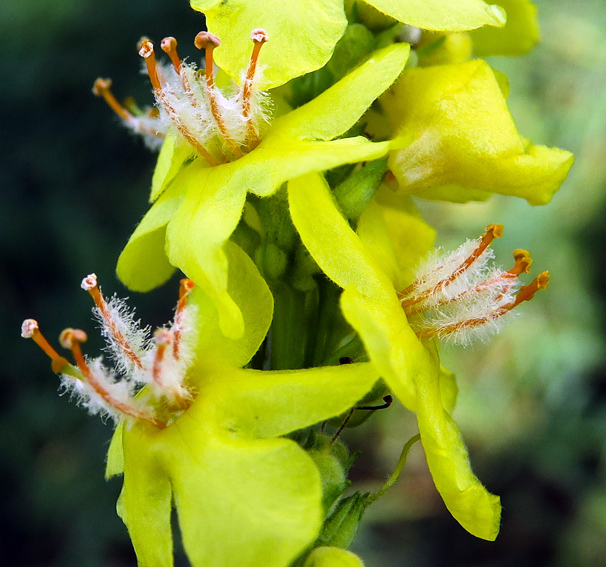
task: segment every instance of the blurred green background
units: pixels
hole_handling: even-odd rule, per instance
[[[508,265],[512,248],[530,249],[537,273],[549,268],[553,281],[495,341],[467,349],[444,347],[444,361],[458,375],[461,392],[455,415],[469,445],[475,470],[490,490],[502,496],[504,511],[501,534],[495,543],[482,542],[465,533],[445,510],[430,480],[420,447],[415,448],[401,480],[386,498],[370,509],[354,546],[370,567],[401,566],[606,566],[606,365],[604,353],[604,244],[606,234],[606,10],[602,0],[538,1],[544,42],[526,58],[490,60],[491,64],[508,74],[511,86],[510,105],[521,132],[535,142],[571,149],[578,158],[567,182],[548,207],[533,208],[520,201],[500,197],[479,205],[420,204],[425,214],[438,228],[439,244],[448,248],[479,234],[490,221],[506,224],[506,236],[494,244],[498,260]],[[80,278],[95,270],[106,293],[128,294],[114,276],[116,258],[146,207],[154,156],[128,134],[90,88],[97,76],[112,77],[117,98],[133,95],[144,105],[152,100],[134,45],[142,34],[157,40],[171,34],[181,41],[183,55],[197,56],[191,40],[203,25],[203,17],[189,9],[187,1],[131,0],[26,0],[0,3],[0,28],[4,47],[0,62],[0,190],[0,332],[3,346],[0,407],[0,499],[2,511],[1,566],[115,567],[136,565],[124,526],[114,512],[121,481],[104,482],[103,469],[111,428],[57,395],[58,382],[36,346],[18,337],[21,320],[36,317],[52,340],[67,325],[89,330],[89,353],[101,347],[90,320],[90,299],[79,287]],[[352,448],[364,450],[353,472],[360,488],[376,488],[391,471],[404,441],[415,432],[414,417],[395,406],[347,436]],[[175,279],[158,291],[130,298],[145,322],[158,326],[169,319],[178,286]]]

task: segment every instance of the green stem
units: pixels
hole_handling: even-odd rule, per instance
[[[271,331],[271,369],[278,370],[304,368],[307,339],[306,293],[296,290],[282,282],[273,282],[271,288],[274,298],[274,316]]]
[[[410,439],[404,446],[394,471],[382,488],[373,494],[367,497],[366,506],[368,506],[382,496],[398,479],[405,465],[409,453],[413,445],[420,440],[420,435],[418,434]]]

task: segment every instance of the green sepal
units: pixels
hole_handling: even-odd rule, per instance
[[[384,158],[370,162],[355,172],[348,178],[334,189],[334,196],[339,206],[345,217],[351,220],[358,218],[366,208],[372,199],[387,174],[387,158]]]
[[[339,80],[365,59],[373,50],[375,42],[373,34],[364,26],[360,24],[351,24],[346,28],[345,32],[335,47],[334,53],[326,66],[333,76],[335,80]]]
[[[332,513],[325,521],[320,534],[316,543],[319,546],[332,546],[347,549],[353,540],[358,530],[361,520],[366,508],[366,501],[369,494],[363,494],[359,492],[355,492],[354,494],[339,501]]]
[[[309,454],[318,469],[321,478],[323,499],[322,502],[324,513],[328,512],[334,503],[343,493],[351,483],[347,481],[343,467],[339,459],[329,453],[322,451],[310,451]]]

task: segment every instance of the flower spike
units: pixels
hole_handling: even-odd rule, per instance
[[[420,268],[416,280],[400,294],[402,307],[418,337],[423,339],[434,337],[449,338],[459,343],[466,344],[487,327],[498,333],[501,318],[523,302],[530,300],[539,289],[545,289],[549,280],[548,272],[541,273],[530,285],[520,287],[519,276],[528,272],[533,260],[526,250],[518,249],[513,252],[515,264],[510,270],[504,271],[487,265],[493,254],[489,246],[493,239],[501,236],[504,228],[500,225],[490,225],[481,239],[467,242],[454,252],[444,257],[430,259]]]

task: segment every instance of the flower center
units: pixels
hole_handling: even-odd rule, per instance
[[[188,305],[188,297],[195,284],[190,280],[182,279],[174,322],[166,328],[158,329],[150,341],[148,330],[139,328],[139,324],[123,302],[114,297],[108,302],[99,290],[95,273],[82,280],[82,288],[89,292],[95,303],[94,313],[99,321],[111,355],[121,376],[103,365],[101,358],[89,359],[83,355],[81,346],[87,339],[86,333],[78,329],[65,329],[60,335],[60,344],[71,351],[76,364],[72,365],[55,351],[41,333],[37,322],[31,318],[23,322],[21,336],[33,339],[51,359],[53,371],[62,375],[62,384],[66,389],[79,397],[79,401],[93,413],[101,413],[119,420],[124,418],[145,421],[161,429],[168,425],[191,405],[191,393],[185,382],[185,375],[193,359],[190,350],[191,336],[195,331],[192,310]]]
[[[414,282],[399,294],[403,308],[419,338],[430,338],[435,336],[451,339],[455,342],[466,344],[475,336],[482,337],[481,333],[486,330],[498,332],[500,320],[523,302],[532,299],[537,291],[546,288],[549,282],[549,272],[543,272],[528,285],[520,286],[519,275],[528,273],[532,260],[528,252],[519,248],[513,252],[515,265],[508,272],[487,265],[494,255],[489,247],[493,239],[502,236],[503,225],[490,225],[483,236],[475,241],[469,241],[449,255],[428,260],[420,269]]]
[[[223,92],[215,83],[213,52],[221,43],[217,37],[207,32],[198,33],[193,43],[197,48],[205,51],[205,69],[202,75],[194,65],[185,63],[178,55],[176,38],[165,37],[161,43],[161,48],[169,57],[171,65],[166,66],[158,63],[153,43],[145,37],[139,42],[139,54],[144,60],[159,111],[159,117],[154,117],[150,112],[138,117],[118,102],[110,91],[111,81],[104,79],[97,79],[93,92],[102,97],[130,129],[144,136],[148,145],[153,146],[171,129],[191,146],[209,165],[213,166],[238,159],[259,144],[260,126],[266,119],[265,94],[254,88],[258,75],[258,63],[261,47],[269,38],[263,29],[254,29],[251,35],[253,48],[248,67],[243,77],[241,86]]]

